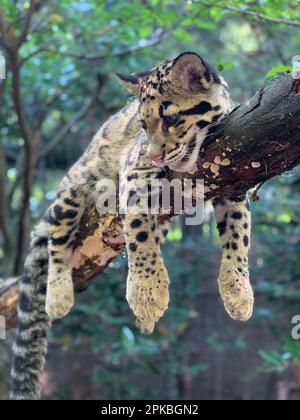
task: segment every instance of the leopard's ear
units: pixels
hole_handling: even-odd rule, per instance
[[[212,77],[210,67],[198,54],[191,52],[187,52],[180,55],[174,59],[171,69],[171,83],[175,86],[180,90],[182,89],[188,92],[193,92],[195,93],[204,89],[209,89],[210,85],[212,81]]]
[[[143,79],[147,77],[151,72],[150,70],[148,71],[144,71],[136,73],[133,73],[129,75],[124,75],[119,73],[115,73],[114,76],[118,83],[124,87],[129,91],[135,96],[139,96],[140,85]]]

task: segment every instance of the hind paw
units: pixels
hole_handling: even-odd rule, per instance
[[[67,281],[64,279],[63,283],[56,281],[52,283],[49,281],[46,300],[46,312],[51,320],[61,319],[69,313],[74,304],[74,291],[72,279],[70,279]]]

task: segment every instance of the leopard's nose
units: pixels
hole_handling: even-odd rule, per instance
[[[165,160],[163,155],[159,154],[161,155],[157,155],[151,158],[152,162],[155,164],[163,164]]]

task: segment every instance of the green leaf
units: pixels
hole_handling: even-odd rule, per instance
[[[288,72],[293,70],[292,67],[293,66],[287,66],[281,65],[273,68],[269,71],[267,73],[265,76],[267,79],[271,78],[276,75],[280,73]]]
[[[278,367],[282,366],[283,362],[282,357],[280,353],[275,351],[271,352],[267,352],[263,350],[262,350],[258,352],[260,353],[259,354],[264,361],[268,364],[272,366]]]
[[[229,62],[225,63],[218,63],[216,64],[216,68],[217,68],[219,72],[225,72],[229,70],[234,67],[234,62]]]
[[[182,239],[183,235],[182,230],[178,228],[177,229],[171,230],[168,234],[167,239],[170,241],[180,241]]]
[[[178,30],[174,31],[174,35],[177,36],[175,37],[185,42],[190,42],[192,41],[192,37],[187,31],[180,29],[176,29]]]
[[[217,25],[215,23],[211,22],[198,22],[194,25],[196,25],[196,27],[200,29],[213,30],[217,29]]]
[[[224,14],[224,10],[221,10],[223,9],[217,7],[213,7],[210,11],[210,14],[213,19],[217,22],[219,22],[222,18]]]

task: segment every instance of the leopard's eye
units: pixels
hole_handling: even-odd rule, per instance
[[[140,121],[143,129],[146,130],[148,129],[147,123],[143,120]]]
[[[177,114],[172,115],[163,117],[163,123],[165,127],[171,127],[175,125],[178,121],[179,119],[179,115]]]

